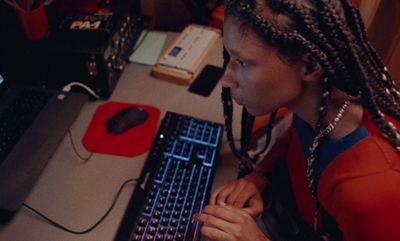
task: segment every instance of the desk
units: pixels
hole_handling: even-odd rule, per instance
[[[26,203],[61,224],[73,230],[84,230],[92,226],[104,213],[109,207],[118,189],[125,180],[138,177],[146,159],[148,153],[132,158],[122,157],[95,153],[88,162],[81,161],[73,151],[69,138],[66,136],[53,156],[27,200]],[[150,76],[151,67],[132,64],[128,64],[109,101],[129,102],[156,106],[161,110],[161,119],[167,111],[172,111],[223,123],[222,105],[220,99],[220,86],[216,87],[211,96],[207,98],[187,92],[188,86],[181,86],[161,80],[155,79]],[[113,241],[134,188],[133,184],[125,187],[115,207],[106,219],[93,231],[84,235],[77,235],[68,233],[52,226],[25,208],[21,209],[7,225],[0,226],[0,241],[7,241],[84,241]],[[105,100],[86,103],[71,128],[72,136],[79,152],[85,157],[89,154],[80,142],[98,106],[105,103]],[[221,151],[220,161],[218,166],[213,188],[236,177],[236,163],[232,162],[232,155],[224,135]],[[220,66],[222,65],[222,58],[221,43],[219,43],[212,52],[209,58],[209,63]],[[179,35],[174,33],[168,33],[166,47]],[[236,128],[240,121],[240,113],[235,111]]]

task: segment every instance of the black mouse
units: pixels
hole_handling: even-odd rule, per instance
[[[127,130],[133,127],[143,123],[148,119],[148,114],[144,109],[137,107],[127,107],[118,112],[112,116],[107,120],[106,126],[107,128],[111,133],[120,134],[124,133]]]

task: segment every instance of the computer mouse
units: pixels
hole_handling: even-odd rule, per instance
[[[148,113],[144,109],[137,107],[127,107],[118,112],[112,116],[107,120],[106,126],[108,130],[112,133],[117,134],[121,134],[131,128],[141,124],[145,122],[148,118]]]

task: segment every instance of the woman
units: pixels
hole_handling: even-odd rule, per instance
[[[223,34],[225,66],[225,72],[221,80],[223,87],[223,98],[227,135],[234,154],[241,162],[242,177],[215,190],[210,199],[210,204],[199,214],[194,215],[194,219],[203,223],[202,234],[210,240],[238,240],[242,241],[269,240],[304,240],[391,241],[400,240],[400,137],[399,130],[400,108],[399,93],[387,70],[369,43],[359,13],[348,0],[231,0],[227,3]],[[255,165],[265,148],[255,155],[249,155],[251,132],[255,116],[272,113],[267,130],[269,138],[276,111],[284,107],[293,112],[292,124],[288,131],[280,137],[259,165]],[[241,145],[239,151],[235,146],[232,134],[232,99],[238,104],[243,106]],[[266,232],[253,219],[262,213]],[[262,192],[273,190],[268,197],[263,203]]]

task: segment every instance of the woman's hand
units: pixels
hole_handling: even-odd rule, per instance
[[[204,224],[201,229],[202,235],[213,241],[269,241],[263,234],[254,220],[247,212],[229,205],[209,205],[204,208],[202,213],[195,214],[193,218],[196,221],[203,222]]]
[[[264,204],[261,195],[262,190],[265,188],[267,182],[266,178],[259,175],[255,173],[252,173],[243,178],[230,182],[216,189],[212,194],[210,198],[210,205],[215,205],[224,203],[232,206],[236,208],[241,208],[245,211],[250,215],[255,216],[259,214],[263,211]]]

